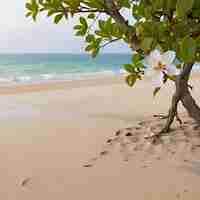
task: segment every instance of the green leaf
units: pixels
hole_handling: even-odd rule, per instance
[[[47,14],[48,18],[49,17],[56,13],[56,11],[54,10],[49,10]]]
[[[200,1],[198,0],[194,0],[193,8],[195,8],[199,9],[200,7]]]
[[[200,48],[200,35],[196,40],[197,49],[198,48]]]
[[[80,17],[80,23],[85,27],[83,28],[88,28],[88,25],[86,19],[84,17]]]
[[[26,15],[26,17],[28,17],[32,15],[32,12],[28,12]]]
[[[144,10],[145,8],[143,4],[138,4],[140,5],[133,5],[132,11],[132,15],[137,19],[139,19],[144,16]]]
[[[63,14],[60,14],[56,15],[54,19],[54,23],[57,24],[60,22],[64,15]]]
[[[33,9],[31,4],[30,3],[26,3],[25,6],[28,10],[32,11]]]
[[[193,61],[195,59],[196,47],[196,41],[192,38],[188,36],[186,37],[181,41],[180,45],[180,49],[179,54],[182,61],[187,63]]]
[[[135,64],[139,63],[142,59],[143,59],[141,55],[137,53],[138,54],[134,54],[132,57],[132,62]]]
[[[125,70],[130,73],[134,73],[135,71],[134,66],[130,64],[125,64],[124,67]]]
[[[128,0],[118,0],[120,7],[130,8],[131,4],[130,6],[130,1]]]
[[[137,76],[135,75],[131,75],[133,74],[129,75],[126,77],[126,83],[131,87],[133,87],[136,82],[137,78]]]
[[[117,25],[119,24],[113,23],[111,27],[111,30],[110,31],[113,37],[120,38],[122,38],[124,33],[124,30],[120,27],[122,26]]]
[[[152,17],[153,10],[151,6],[146,6],[144,9],[144,17],[148,19]]]
[[[144,38],[140,46],[141,46],[141,50],[142,49],[146,52],[150,50],[151,50],[153,41],[153,38],[149,37],[145,37],[147,38]]]
[[[83,27],[80,25],[75,25],[74,28],[74,30],[79,30]]]
[[[177,0],[165,0],[165,7],[170,13],[170,11],[175,9],[176,8]]]
[[[92,8],[96,8],[100,10],[104,9],[105,5],[102,0],[85,0],[85,4],[89,7]]]
[[[178,0],[177,3],[176,7],[177,13],[178,16],[180,17],[184,17],[190,9],[192,9],[194,1],[195,0]]]
[[[154,9],[159,9],[163,8],[164,4],[164,1],[166,0],[154,0],[154,1],[153,5]]]
[[[92,57],[95,58],[97,56],[100,50],[100,48],[98,47],[94,49],[93,48]]]
[[[158,93],[160,91],[161,87],[156,87],[153,92],[153,96],[155,97]]]
[[[101,20],[99,20],[98,23],[99,24],[99,28],[103,31],[105,30],[105,21]]]
[[[37,12],[33,12],[32,15],[33,20],[36,21],[37,16]]]
[[[94,19],[95,18],[95,14],[94,13],[90,13],[88,16],[89,19]]]
[[[88,36],[87,34],[86,41],[86,42],[90,43],[91,42],[95,39],[94,36],[94,35],[89,34]]]
[[[86,33],[86,31],[82,29],[80,29],[80,30],[76,32],[76,36],[84,36]]]
[[[92,50],[93,48],[93,46],[92,45],[88,45],[85,49],[85,51],[89,51],[88,52]]]

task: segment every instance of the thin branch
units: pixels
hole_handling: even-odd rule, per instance
[[[62,11],[60,11],[64,13],[66,20],[68,17],[68,12],[67,8],[66,8],[61,4]]]
[[[108,15],[110,15],[116,22],[124,27],[124,28],[129,29],[128,21],[125,20],[125,19],[120,13],[115,3],[114,4],[114,0],[105,0],[105,5],[106,3],[107,10],[106,10]]]
[[[89,9],[82,7],[78,8],[77,10],[73,11],[78,14],[79,13],[105,13],[105,11],[103,10],[93,9]],[[62,10],[57,10],[64,13],[66,17],[67,15],[68,17],[68,12],[69,12],[68,8],[63,6],[62,4],[61,6]]]
[[[118,24],[124,29],[126,33],[129,37],[129,40],[130,48],[134,50],[132,51],[136,51],[139,52],[141,50],[139,45],[139,41],[137,36],[135,32],[130,27],[128,23],[128,19],[127,21],[121,14],[118,7],[117,6],[115,0],[104,0],[105,3],[107,8],[106,10],[106,14],[112,17],[115,21]]]
[[[122,39],[116,38],[118,39],[114,39],[109,41],[105,43],[101,46],[99,47],[102,48],[103,48],[109,45],[110,44],[120,40]]]
[[[188,81],[189,78],[194,64],[192,61],[192,63],[184,64],[184,66],[182,70],[180,75],[179,75],[181,79],[186,79]]]

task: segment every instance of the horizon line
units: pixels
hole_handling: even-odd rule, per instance
[[[7,55],[5,54],[9,55],[8,54],[12,55],[13,54],[17,55],[32,54],[67,54],[82,55],[88,55],[90,56],[91,54],[85,52],[81,53],[64,52],[0,52],[0,55]],[[100,53],[99,56],[101,55],[108,54],[132,54],[129,52],[103,52],[105,53]]]

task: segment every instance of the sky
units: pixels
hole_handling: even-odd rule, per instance
[[[0,53],[66,53],[84,53],[84,42],[80,38],[73,35],[73,26],[76,21],[72,20],[69,22],[64,21],[58,25],[53,24],[52,19],[48,18],[44,15],[39,17],[39,19],[36,23],[31,20],[31,18],[26,18],[25,16],[26,12],[25,7],[26,0],[1,0],[0,17],[0,28],[1,26],[0,35]],[[119,43],[120,44],[113,45],[109,47],[104,50],[105,53],[109,52],[109,53],[113,52],[124,53],[129,52],[127,46]]]

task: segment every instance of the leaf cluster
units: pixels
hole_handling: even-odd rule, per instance
[[[173,50],[177,53],[177,57],[181,63],[187,63],[200,61],[200,0],[72,0],[30,0],[26,3],[27,13],[27,17],[31,16],[35,21],[39,13],[46,12],[47,16],[52,18],[57,25],[64,17],[67,21],[72,17],[79,17],[79,22],[75,26],[76,35],[85,39],[86,45],[85,50],[91,53],[93,57],[97,56],[101,49],[111,44],[120,40],[126,43],[135,51],[132,63],[124,66],[129,75],[127,78],[127,82],[131,87],[135,83],[137,79],[141,79],[144,72],[144,67],[141,62],[145,55],[154,49],[157,48],[162,51]],[[131,13],[131,16],[127,17],[122,13],[127,13]]]

